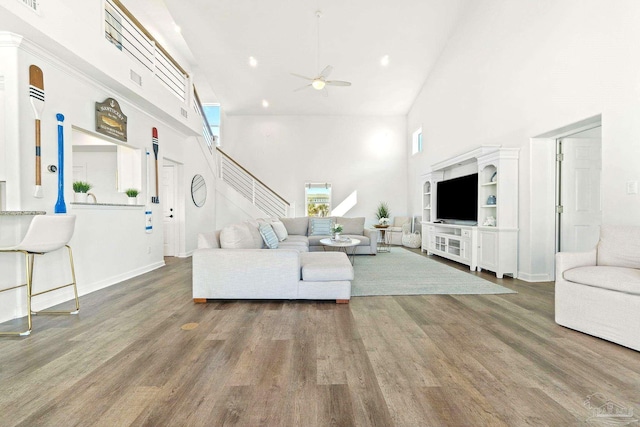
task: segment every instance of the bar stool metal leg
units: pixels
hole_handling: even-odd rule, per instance
[[[74,293],[75,299],[75,310],[71,311],[59,311],[51,310],[31,311],[31,313],[36,315],[41,314],[77,314],[80,308],[76,282],[75,272],[72,253],[71,247],[68,245],[64,245],[68,250],[72,278],[72,282],[67,284],[43,291],[36,293],[31,294],[31,297],[33,297],[57,290],[61,289],[66,287],[73,286]]]
[[[26,336],[30,334],[32,329],[31,308],[31,286],[33,274],[33,254],[23,251],[0,251],[1,252],[22,252],[25,256],[25,265],[26,283],[3,289],[0,290],[0,292],[8,291],[13,289],[17,289],[22,287],[26,287],[27,324],[27,330],[23,331],[4,331],[0,332],[0,336]]]

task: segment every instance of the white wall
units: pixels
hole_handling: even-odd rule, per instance
[[[197,171],[204,176],[209,188],[214,189],[214,177],[207,159],[208,149],[202,147],[202,141],[176,120],[164,120],[148,113],[145,103],[139,103],[81,73],[70,65],[48,55],[44,50],[24,40],[14,45],[8,42],[0,47],[0,75],[5,79],[5,123],[12,124],[4,129],[6,163],[0,166],[6,179],[6,210],[39,210],[53,213],[57,198],[57,175],[46,172],[46,165],[57,164],[57,128],[56,113],[64,113],[65,167],[65,198],[68,213],[77,215],[75,234],[70,243],[73,249],[79,293],[85,294],[163,265],[162,204],[147,203],[153,214],[153,233],[145,233],[145,207],[87,207],[72,205],[72,127],[93,131],[95,124],[95,102],[101,102],[108,97],[115,97],[128,118],[128,146],[152,152],[151,129],[156,126],[159,135],[160,159],[167,158],[180,163],[186,172],[179,182],[180,240],[179,255],[186,256],[195,248],[197,228],[214,219],[215,207],[213,192],[203,208],[193,208],[189,191],[192,175]],[[45,87],[45,110],[42,116],[42,178],[43,198],[33,198],[34,180],[34,117],[28,97],[28,69],[30,64],[36,64],[43,70]],[[68,266],[62,250],[36,260],[39,271],[34,279],[37,285],[68,282]],[[25,315],[23,290],[0,293],[0,321]],[[5,257],[0,260],[0,288],[14,285],[24,273],[14,259]],[[42,308],[70,298],[72,294],[67,290],[37,298],[37,307]],[[24,222],[19,222],[15,228],[7,218],[0,225],[6,224],[15,238],[21,238],[25,230]],[[144,179],[140,202],[144,203],[147,185],[155,185],[154,172],[150,172],[150,184]],[[141,176],[146,177],[146,161],[140,164]]]
[[[543,233],[535,216],[553,214],[539,211],[530,202],[531,191],[537,191],[536,176],[553,171],[546,166],[531,162],[530,138],[601,113],[603,124],[603,223],[640,224],[640,197],[624,194],[626,180],[640,180],[640,146],[636,143],[640,138],[640,28],[637,24],[640,16],[640,3],[630,0],[611,2],[599,0],[528,1],[478,0],[468,4],[468,9],[408,115],[408,135],[421,126],[423,130],[425,152],[409,159],[409,198],[412,209],[417,210],[420,204],[419,176],[434,163],[484,144],[520,147],[520,236],[519,261],[520,277],[532,280],[544,279],[544,267],[534,261],[543,255],[530,250]]]
[[[355,191],[357,195],[357,204],[343,216],[365,216],[368,224],[374,223],[376,207],[380,201],[386,201],[389,205],[392,216],[403,216],[407,214],[407,181],[406,117],[393,116],[227,116],[222,131],[223,150],[285,199],[296,204],[296,216],[305,216],[304,184],[308,182],[319,183],[327,182],[332,184],[332,202],[334,208]],[[218,216],[224,216],[219,205]]]

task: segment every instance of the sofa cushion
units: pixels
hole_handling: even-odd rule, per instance
[[[344,226],[343,227],[342,235],[356,235],[360,236],[364,234],[364,229],[365,217],[346,218],[348,217],[336,217],[336,222]]]
[[[261,234],[259,230],[259,225],[265,222],[261,220],[257,220],[252,219],[245,221],[245,223],[251,233],[254,242],[254,248],[259,249],[265,248],[267,247],[264,242]]]
[[[220,233],[220,246],[224,249],[258,249],[249,229],[249,226],[245,223],[239,223],[235,224],[232,224],[223,228]]]
[[[289,235],[283,242],[295,243],[301,245],[308,246],[309,244],[309,239],[307,236],[295,235]]]
[[[278,238],[279,242],[285,240],[288,236],[287,230],[283,223],[280,221],[271,221],[271,225]]]
[[[259,231],[267,247],[271,249],[275,249],[278,248],[278,244],[279,242],[277,237],[271,225],[266,223],[264,223],[259,225]]]
[[[198,239],[197,248],[202,249],[215,249],[220,248],[219,237],[220,231],[213,231],[215,232],[198,233]]]
[[[567,270],[563,273],[563,278],[568,281],[572,282],[631,294],[640,295],[640,270],[631,268],[606,266],[587,266],[583,267],[579,267]]]
[[[604,225],[601,227],[600,240],[597,247],[597,265],[636,268],[640,268],[640,227],[634,226],[608,226]]]
[[[309,236],[328,236],[332,234],[332,230],[333,218],[310,218]]]
[[[353,268],[346,255],[341,252],[316,252],[312,253],[300,253],[301,279],[305,281],[348,281],[353,280],[354,274]]]
[[[280,218],[280,220],[284,225],[289,235],[299,235],[306,236],[308,228],[309,222],[307,217],[297,217],[293,218]]]
[[[279,249],[293,249],[299,252],[309,252],[308,243],[308,239],[306,236],[302,236],[292,235],[283,241],[279,243]]]

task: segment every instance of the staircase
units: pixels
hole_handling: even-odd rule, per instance
[[[252,174],[218,147],[216,147],[217,157],[217,169],[219,174],[218,178],[225,183],[255,207],[265,214],[270,217],[285,217],[294,216],[295,212],[290,203],[283,198]]]

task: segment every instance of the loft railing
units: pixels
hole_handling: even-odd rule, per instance
[[[213,146],[218,144],[217,143],[216,139],[211,130],[211,128],[205,114],[204,109],[201,102],[196,90],[195,86],[193,87],[194,95],[194,109],[198,115],[202,118],[202,124],[203,128],[202,131],[205,142],[211,152],[213,152]]]
[[[144,66],[157,77],[160,82],[172,93],[184,102],[187,97],[187,88],[188,74],[154,38],[144,27],[126,8],[119,0],[105,0],[104,7],[105,16],[104,21],[105,37],[120,50],[125,52]]]
[[[219,164],[220,178],[255,206],[271,217],[288,217],[291,204],[257,178],[219,148],[215,148],[219,154]]]

